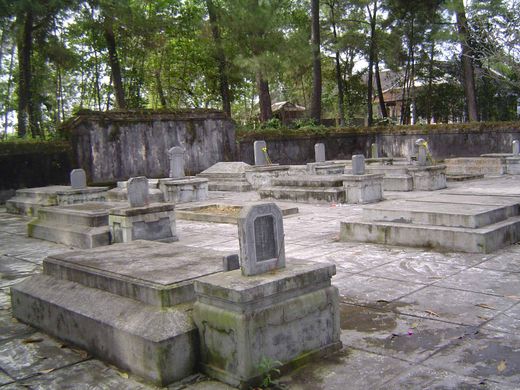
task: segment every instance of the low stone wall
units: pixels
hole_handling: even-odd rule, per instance
[[[80,112],[76,117],[64,124],[62,131],[70,134],[74,157],[77,165],[86,171],[89,182],[97,183],[124,180],[136,176],[146,176],[152,178],[167,177],[169,172],[168,149],[174,146],[182,146],[185,150],[185,168],[187,176],[198,173],[220,161],[231,161],[235,155],[235,125],[223,112],[214,110],[154,111],[141,110],[137,111],[91,112]]]
[[[16,189],[45,186],[53,184],[68,184],[69,180],[69,174],[71,169],[70,148],[69,144],[64,142],[27,142],[21,141],[19,142],[10,142],[0,143],[0,204],[2,204],[14,195]]]
[[[407,157],[415,153],[415,141],[419,138],[424,138],[427,142],[433,156],[436,160],[453,157],[466,157],[479,156],[486,153],[502,153],[511,152],[513,140],[520,139],[520,122],[505,122],[503,123],[488,123],[436,125],[409,127],[391,127],[343,129],[337,132],[332,131],[324,135],[299,135],[294,131],[289,135],[249,134],[241,134],[238,153],[240,160],[250,164],[254,164],[253,151],[253,141],[262,139],[266,140],[269,157],[273,162],[281,164],[302,164],[314,161],[314,144],[319,143],[325,143],[326,160],[349,159],[355,154],[363,154],[370,157],[371,144],[376,142],[379,146],[379,156],[384,157]]]

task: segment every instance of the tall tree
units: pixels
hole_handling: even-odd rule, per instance
[[[312,92],[310,114],[311,118],[317,123],[321,123],[321,108],[322,86],[321,61],[321,52],[320,47],[321,43],[320,34],[319,0],[311,0],[311,39],[312,47],[313,69],[313,75]]]

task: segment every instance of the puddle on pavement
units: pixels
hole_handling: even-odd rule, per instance
[[[520,350],[511,346],[500,344],[495,339],[489,339],[488,343],[485,347],[476,349],[469,349],[465,350],[462,359],[463,363],[473,364],[474,370],[472,375],[480,377],[488,377],[496,375],[501,376],[512,376],[520,374]]]

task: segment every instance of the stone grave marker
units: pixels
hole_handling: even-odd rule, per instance
[[[258,166],[262,166],[267,165],[266,152],[263,150],[266,150],[267,146],[266,147],[266,142],[262,140],[259,140],[254,142],[254,157],[255,165]]]
[[[243,276],[250,276],[259,274],[285,267],[285,253],[284,242],[283,219],[282,212],[276,204],[272,203],[266,203],[247,206],[243,208],[239,216],[238,223],[238,230],[240,250],[240,261]]]
[[[139,177],[135,177],[128,180],[127,188],[128,194],[128,200],[130,204],[130,207],[140,207],[145,206],[149,204],[149,190],[148,179],[143,176]]]
[[[84,170],[82,169],[73,169],[70,174],[70,181],[72,189],[83,189],[87,187],[86,180],[86,174]]]
[[[315,162],[324,162],[326,161],[325,150],[325,145],[322,143],[316,143],[314,148],[315,150]]]
[[[168,150],[168,155],[170,166],[169,177],[174,179],[185,178],[184,163],[184,152],[185,152],[183,148],[179,146],[174,146]]]
[[[371,146],[371,157],[372,159],[376,159],[379,158],[378,146],[377,143],[372,143]]]
[[[352,158],[352,174],[355,175],[364,175],[365,173],[365,159],[363,155],[353,155]]]
[[[512,152],[514,156],[519,156],[520,154],[520,141],[516,140],[515,139],[512,143]]]

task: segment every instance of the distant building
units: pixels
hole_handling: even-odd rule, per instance
[[[287,125],[296,120],[304,118],[306,114],[306,108],[293,103],[286,101],[274,103],[271,107],[272,109],[273,118],[277,118],[283,123],[281,124]]]

